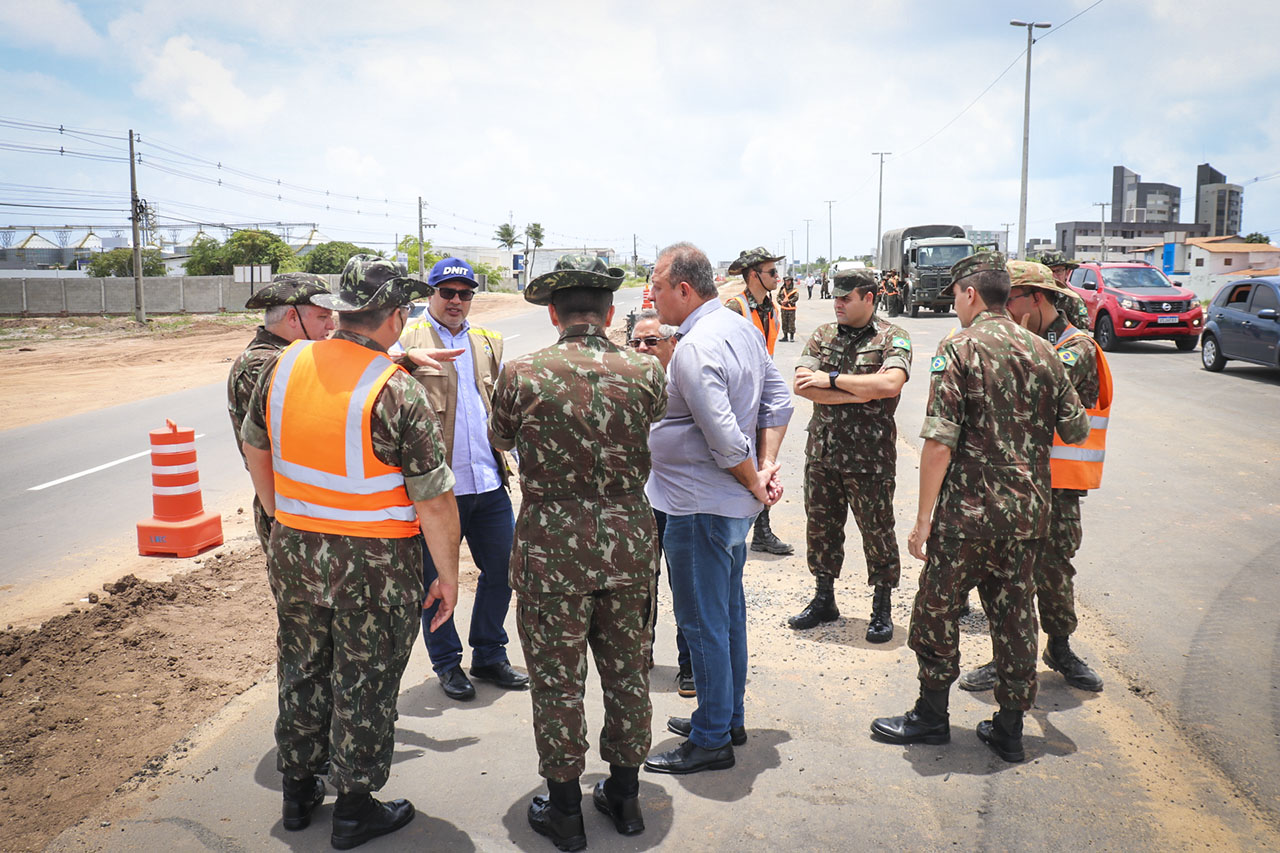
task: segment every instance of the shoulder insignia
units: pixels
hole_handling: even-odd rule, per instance
[[[1079,356],[1076,352],[1068,350],[1059,350],[1059,356],[1062,362],[1069,366],[1077,362]]]
[[[947,357],[943,355],[938,355],[933,358],[930,364],[930,372],[941,372],[946,369],[948,362]]]
[[[890,345],[893,347],[904,349],[910,351],[911,349],[911,343],[908,338],[901,336],[896,336],[891,340]]]

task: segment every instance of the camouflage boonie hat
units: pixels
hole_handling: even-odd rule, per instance
[[[1012,260],[1007,262],[1007,268],[1010,278],[1010,287],[1031,287],[1068,295],[1073,297],[1080,298],[1076,292],[1064,284],[1059,283],[1053,276],[1052,272],[1046,265],[1037,262],[1020,260]]]
[[[356,254],[348,260],[341,277],[338,293],[315,297],[315,304],[340,312],[359,312],[388,307],[400,307],[430,294],[433,289],[418,279],[409,277],[402,265],[375,255]]]
[[[320,304],[313,301],[313,297],[330,293],[327,282],[318,275],[302,272],[293,272],[274,275],[272,282],[256,292],[244,303],[247,309],[262,309],[279,306],[292,306],[308,304]]]
[[[1079,262],[1073,260],[1067,259],[1064,253],[1058,252],[1051,252],[1043,255],[1040,259],[1040,263],[1050,268],[1062,266],[1073,268],[1079,266]]]
[[[552,271],[543,274],[533,279],[524,290],[524,299],[534,305],[549,305],[553,294],[557,291],[577,287],[593,288],[617,291],[625,277],[625,273],[621,268],[609,267],[601,258],[584,254],[566,254],[559,259]]]
[[[992,251],[976,253],[957,262],[950,269],[953,284],[964,278],[978,273],[991,271],[1008,274],[1006,257],[1004,253]]]
[[[840,270],[835,274],[831,288],[833,296],[847,296],[859,287],[866,287],[871,288],[873,293],[878,291],[878,286],[874,276],[868,269],[849,269],[847,270]]]
[[[785,255],[773,256],[765,247],[756,247],[756,248],[742,251],[737,259],[731,263],[727,272],[732,275],[741,273],[745,270],[762,263],[769,262],[776,262],[784,259]]]

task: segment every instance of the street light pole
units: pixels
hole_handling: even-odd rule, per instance
[[[884,157],[891,154],[893,152],[872,152],[872,156],[879,156],[879,182],[878,201],[877,224],[877,234],[875,243],[873,249],[873,255],[878,261],[880,252],[880,243],[882,232],[882,211],[883,189],[883,169]]]
[[[1096,206],[1100,207],[1100,251],[1099,262],[1106,262],[1105,253],[1106,249],[1105,236],[1106,210],[1111,203],[1101,202],[1099,203],[1092,203]]]
[[[1004,229],[1005,233],[1005,245],[1004,249],[1007,255],[1009,250],[1009,231],[1014,223],[1000,223]]]
[[[832,206],[835,202],[835,200],[827,200],[829,219],[829,243],[828,264],[832,263],[834,259],[833,247],[832,212]]]
[[[806,254],[805,269],[806,275],[810,273],[810,238],[809,240],[810,231],[809,227],[812,220],[810,219],[804,219],[806,226],[806,238],[805,236]]]
[[[1018,251],[1016,257],[1023,258],[1025,252],[1026,232],[1026,219],[1028,183],[1029,135],[1029,120],[1032,47],[1034,43],[1033,28],[1050,28],[1052,23],[1044,22],[1027,22],[1012,20],[1009,25],[1025,27],[1027,31],[1026,65],[1024,95],[1024,114],[1020,206],[1019,210]]]

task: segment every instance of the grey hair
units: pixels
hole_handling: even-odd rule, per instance
[[[669,338],[678,332],[678,327],[673,326],[661,323],[659,315],[656,309],[650,308],[643,309],[636,315],[636,324],[643,322],[654,320],[659,321],[658,334],[665,338]]]
[[[287,312],[294,306],[284,305],[275,305],[265,309],[264,320],[264,325],[271,326],[283,321],[287,315]]]
[[[715,285],[713,269],[705,253],[689,242],[678,242],[667,247],[659,253],[658,260],[670,257],[670,265],[668,275],[671,282],[676,283],[683,281],[689,283],[694,292],[703,299],[709,299],[718,296],[718,291]]]

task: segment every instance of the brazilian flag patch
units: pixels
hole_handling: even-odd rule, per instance
[[[911,344],[910,340],[904,337],[899,336],[893,338],[891,341],[891,347],[900,348],[909,351],[911,350]]]
[[[1068,366],[1074,365],[1078,359],[1078,355],[1076,352],[1068,350],[1063,350],[1059,352],[1060,358],[1063,363]]]
[[[948,362],[946,356],[938,355],[933,358],[930,364],[930,372],[941,372],[946,369]]]

